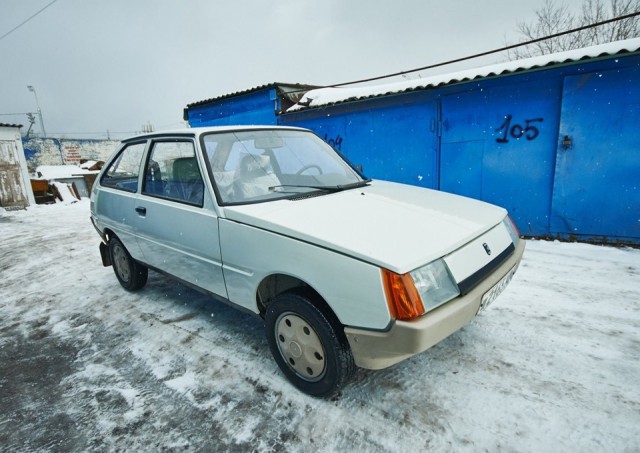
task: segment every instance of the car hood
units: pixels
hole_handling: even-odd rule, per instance
[[[399,273],[408,272],[450,253],[499,223],[507,213],[503,208],[468,198],[442,192],[384,181],[372,181],[369,186],[298,200],[285,200],[237,206],[224,207],[224,217],[237,222],[250,225],[330,249]]]

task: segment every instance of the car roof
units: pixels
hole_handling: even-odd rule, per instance
[[[232,126],[214,126],[176,129],[152,132],[135,136],[122,140],[123,143],[127,143],[132,141],[145,140],[150,138],[167,137],[195,137],[206,133],[215,132],[245,131],[258,130],[294,130],[307,131],[308,129],[290,126],[258,125],[236,125]]]

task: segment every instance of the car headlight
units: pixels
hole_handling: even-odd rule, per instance
[[[387,299],[391,314],[397,319],[406,320],[417,317],[441,305],[459,295],[459,290],[452,278],[444,261],[440,259],[435,261],[406,274],[399,274],[383,269],[382,274]]]
[[[452,278],[444,261],[441,258],[427,265],[410,272],[412,278],[426,311],[433,309],[452,299],[460,294],[459,290]]]
[[[519,241],[519,232],[517,227],[509,215],[508,215],[503,219],[503,223],[509,234],[514,245],[515,246],[517,246]]]

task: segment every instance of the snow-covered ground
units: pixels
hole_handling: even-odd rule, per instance
[[[110,269],[100,266],[98,238],[89,221],[88,200],[71,205],[36,206],[25,211],[0,214],[0,451],[74,450],[323,451],[640,451],[640,250],[529,240],[521,268],[508,289],[489,309],[464,328],[429,351],[384,371],[361,371],[339,397],[331,401],[312,399],[291,388],[271,358],[260,321],[150,272],[149,284],[135,295],[122,290]]]

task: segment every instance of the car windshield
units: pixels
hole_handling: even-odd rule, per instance
[[[202,136],[202,144],[207,156],[219,199],[222,204],[233,204],[248,203],[298,197],[312,192],[319,195],[364,185],[368,181],[363,179],[337,152],[313,133],[304,131],[280,129],[213,133]]]

